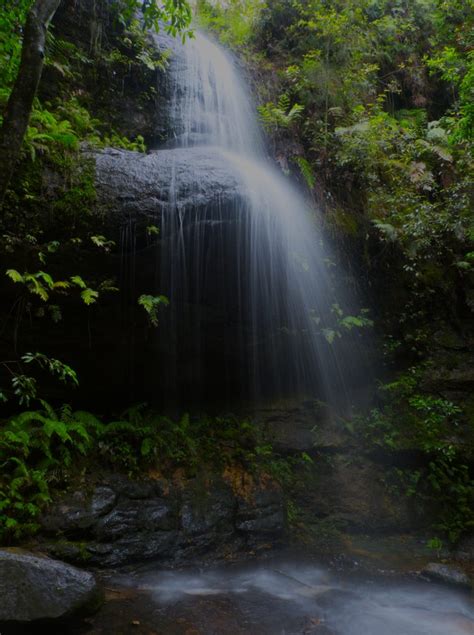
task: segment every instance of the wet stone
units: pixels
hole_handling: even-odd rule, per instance
[[[422,576],[429,578],[435,581],[441,582],[446,584],[468,588],[471,588],[471,583],[470,579],[463,571],[452,565],[437,563],[429,563],[421,572]]]
[[[95,514],[100,515],[108,513],[113,507],[117,499],[117,495],[111,488],[107,487],[97,487],[94,492],[91,502],[90,507],[91,511],[95,516]]]
[[[99,607],[101,600],[101,593],[93,575],[59,561],[25,552],[0,550],[0,591],[2,599],[0,603],[0,622],[14,622],[27,623],[42,620],[62,619],[77,615],[89,614]]]

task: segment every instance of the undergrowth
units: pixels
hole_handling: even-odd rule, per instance
[[[431,370],[429,364],[425,363],[411,368],[391,382],[381,386],[382,400],[381,406],[372,410],[368,416],[356,419],[352,431],[362,437],[365,445],[383,448],[389,451],[417,451],[425,458],[416,467],[398,468],[387,474],[387,484],[395,493],[411,497],[432,519],[432,529],[438,533],[433,542],[440,544],[443,538],[453,545],[465,534],[474,528],[474,481],[470,465],[474,449],[472,437],[472,423],[460,407],[440,394],[433,394],[424,387],[424,380]]]
[[[176,421],[149,410],[144,403],[129,409],[114,420],[106,421],[89,412],[72,410],[67,404],[56,410],[44,400],[39,400],[41,408],[14,415],[0,427],[0,542],[10,542],[26,537],[39,529],[39,519],[42,509],[51,501],[55,491],[63,490],[74,477],[89,466],[98,466],[102,469],[113,469],[126,473],[131,477],[137,477],[148,469],[155,469],[166,475],[181,467],[188,476],[193,476],[205,467],[221,471],[228,465],[239,464],[255,475],[266,473],[286,487],[291,482],[293,469],[298,462],[306,463],[310,458],[303,456],[289,459],[279,456],[270,445],[260,442],[257,425],[248,420],[241,420],[233,416],[219,417],[190,417],[187,413]]]

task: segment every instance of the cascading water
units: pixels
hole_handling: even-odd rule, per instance
[[[285,177],[274,168],[266,156],[254,109],[232,61],[225,52],[199,33],[184,45],[173,43],[174,57],[170,70],[171,92],[167,116],[169,135],[159,152],[168,152],[173,166],[169,200],[162,217],[161,236],[165,247],[162,253],[160,291],[169,296],[170,304],[159,330],[169,392],[180,382],[205,399],[212,396],[213,389],[233,398],[305,394],[347,407],[352,380],[360,369],[355,337],[340,339],[334,324],[338,310],[329,272],[330,258],[323,245],[317,217]],[[200,197],[204,186],[200,179],[202,162],[210,160],[209,173],[222,169],[231,178],[213,204],[201,204]],[[183,168],[183,151],[187,157]],[[179,367],[179,359],[187,361]]]

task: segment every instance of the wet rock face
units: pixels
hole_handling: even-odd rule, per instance
[[[2,599],[0,603],[0,622],[14,622],[27,623],[42,620],[60,619],[89,614],[97,609],[101,601],[101,593],[93,575],[61,562],[44,557],[38,557],[26,552],[14,550],[0,550],[0,591]]]
[[[218,476],[208,483],[201,483],[194,479],[177,484],[163,479],[135,481],[116,475],[107,478],[86,495],[82,492],[74,492],[56,503],[42,519],[43,531],[48,537],[47,548],[53,555],[72,562],[81,562],[88,565],[110,567],[153,559],[168,563],[178,563],[198,556],[258,547],[259,543],[270,540],[276,544],[284,540],[286,525],[286,512],[281,492],[275,483],[263,483],[251,482],[244,495],[235,489],[234,484]]]
[[[463,537],[459,543],[456,550],[455,554],[457,559],[462,561],[469,562],[474,562],[474,532]]]
[[[224,207],[237,199],[241,188],[235,174],[222,153],[215,148],[196,147],[184,149],[165,149],[146,154],[142,153],[108,148],[99,153],[93,155],[96,162],[96,182],[99,198],[107,207],[115,222],[119,219],[137,221],[149,218],[156,219],[168,208],[173,210],[192,209],[194,213],[207,208]]]
[[[405,498],[394,495],[388,490],[385,480],[387,469],[385,465],[374,462],[368,456],[359,454],[355,451],[324,456],[317,465],[315,477],[318,486],[307,494],[306,505],[313,505],[322,518],[326,518],[350,533],[392,533],[407,532],[417,527],[418,519]]]
[[[441,582],[449,585],[467,588],[467,589],[471,588],[471,580],[465,573],[454,566],[437,562],[435,563],[429,563],[421,572],[422,576],[426,577],[435,581]]]
[[[139,135],[149,139],[155,136],[155,123],[156,99],[149,89],[158,83],[158,96],[164,79],[156,76],[158,72],[136,58],[135,48],[124,45],[125,34],[124,27],[117,18],[117,3],[113,0],[62,0],[52,22],[56,38],[74,44],[83,55],[91,59],[93,63],[73,66],[73,75],[77,75],[77,79],[71,79],[70,87],[73,92],[81,95],[81,104],[84,96],[91,114],[101,120],[107,122],[115,130],[133,140]],[[63,97],[63,93],[58,91],[58,87],[62,85],[63,72],[54,65],[45,65],[39,91],[40,97],[46,101]],[[119,48],[122,55],[126,56],[133,67],[131,72],[128,64],[116,64],[106,61],[107,54]],[[150,48],[154,45],[149,37]]]

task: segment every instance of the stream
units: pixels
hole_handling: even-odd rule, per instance
[[[389,577],[378,574],[342,572],[312,563],[277,559],[264,562],[228,566],[211,570],[149,571],[115,578],[108,583],[109,600],[95,619],[89,633],[146,633],[150,635],[387,635],[465,635],[474,633],[474,606],[469,592],[408,576]]]

